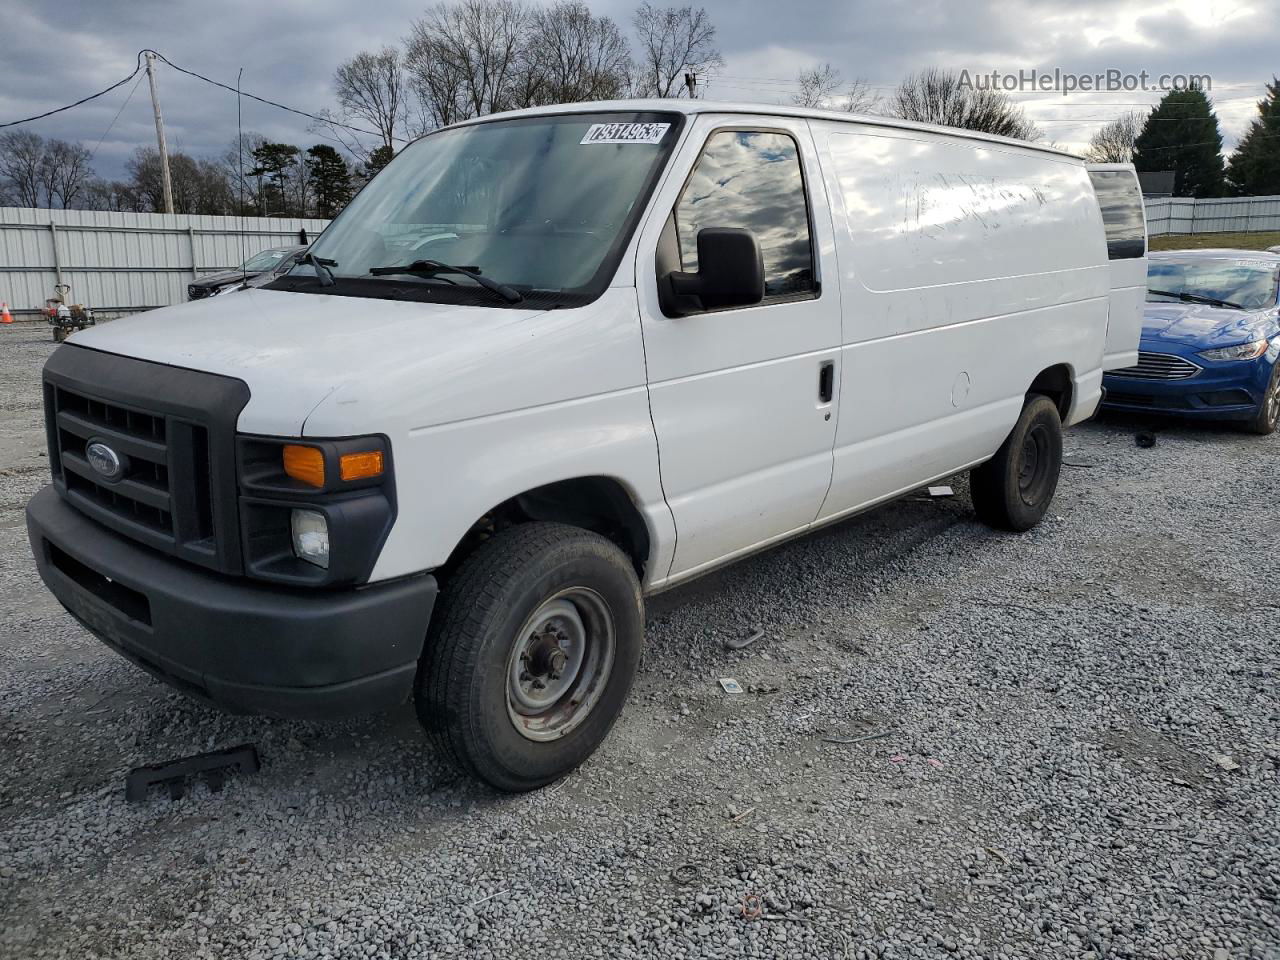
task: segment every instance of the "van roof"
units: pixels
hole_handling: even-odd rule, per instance
[[[1083,162],[1082,158],[1059,148],[971,130],[881,116],[776,104],[680,99],[629,99],[552,105],[495,113],[460,122],[458,126],[518,117],[555,114],[617,111],[681,113],[687,115],[706,113],[724,113],[790,117],[862,124],[891,128],[920,131],[1017,147]]]

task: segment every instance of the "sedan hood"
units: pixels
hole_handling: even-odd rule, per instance
[[[476,353],[495,352],[495,345],[521,340],[505,334],[540,311],[357,298],[251,289],[232,296],[206,299],[138,314],[77,332],[68,339],[73,345],[241,379],[250,387],[251,397],[239,420],[243,432],[292,436],[303,435],[308,415],[328,397],[346,385],[371,391],[392,371],[414,360],[425,389],[432,373],[439,380],[452,371],[477,363]]]
[[[1149,341],[1178,343],[1201,349],[1232,345],[1272,336],[1276,332],[1277,320],[1275,308],[1251,311],[1211,306],[1206,304],[1149,302],[1145,304],[1142,338]]]

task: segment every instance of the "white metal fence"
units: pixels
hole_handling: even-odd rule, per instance
[[[1147,199],[1146,204],[1148,235],[1280,231],[1280,196],[1256,197],[1196,199],[1188,198]]]
[[[265,248],[296,244],[303,228],[311,241],[327,226],[327,220],[125,213],[0,207],[0,301],[6,302],[14,314],[35,313],[54,292],[55,283],[69,283],[72,289],[69,299],[103,313],[127,313],[185,301],[187,283],[199,276],[234,267]]]
[[[328,225],[326,220],[123,213],[0,207],[0,297],[15,315],[36,313],[60,282],[72,285],[71,299],[103,313],[125,313],[183,302],[188,282],[202,275],[231,268],[263,249],[297,243],[300,229],[312,240]],[[1149,235],[1230,232],[1280,231],[1280,196],[1212,199],[1164,198],[1145,202]]]

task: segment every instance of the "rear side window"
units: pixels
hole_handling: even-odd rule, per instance
[[[1102,212],[1108,247],[1109,258],[1113,260],[1139,258],[1146,255],[1146,241],[1143,202],[1138,181],[1131,172],[1120,170],[1090,170],[1089,174]]]
[[[805,186],[796,142],[787,134],[758,131],[722,131],[711,135],[674,210],[682,271],[697,272],[697,233],[705,227],[729,227],[750,229],[760,244],[765,270],[765,299],[811,295],[816,291]]]

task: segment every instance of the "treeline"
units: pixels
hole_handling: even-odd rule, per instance
[[[196,158],[182,152],[170,153],[169,162],[174,212],[192,214],[332,217],[347,201],[354,190],[376,170],[376,166],[352,165],[330,144],[317,144],[305,150],[295,145],[271,142],[259,134],[248,133],[243,136],[243,152],[234,140],[221,158]],[[81,145],[46,139],[25,130],[0,135],[0,203],[28,207],[68,208],[136,212],[164,211],[163,181],[159,153],[154,147],[140,147],[126,164],[126,179],[108,180],[94,175],[88,150]],[[385,163],[388,157],[374,156],[373,163]]]
[[[1186,197],[1258,196],[1280,195],[1280,80],[1273,78],[1244,137],[1224,161],[1220,124],[1208,95],[1200,88],[1170,92],[1146,115],[1130,112],[1101,128],[1093,139],[1086,157],[1096,162],[1133,162],[1140,172],[1173,172],[1174,178],[1173,196]]]

